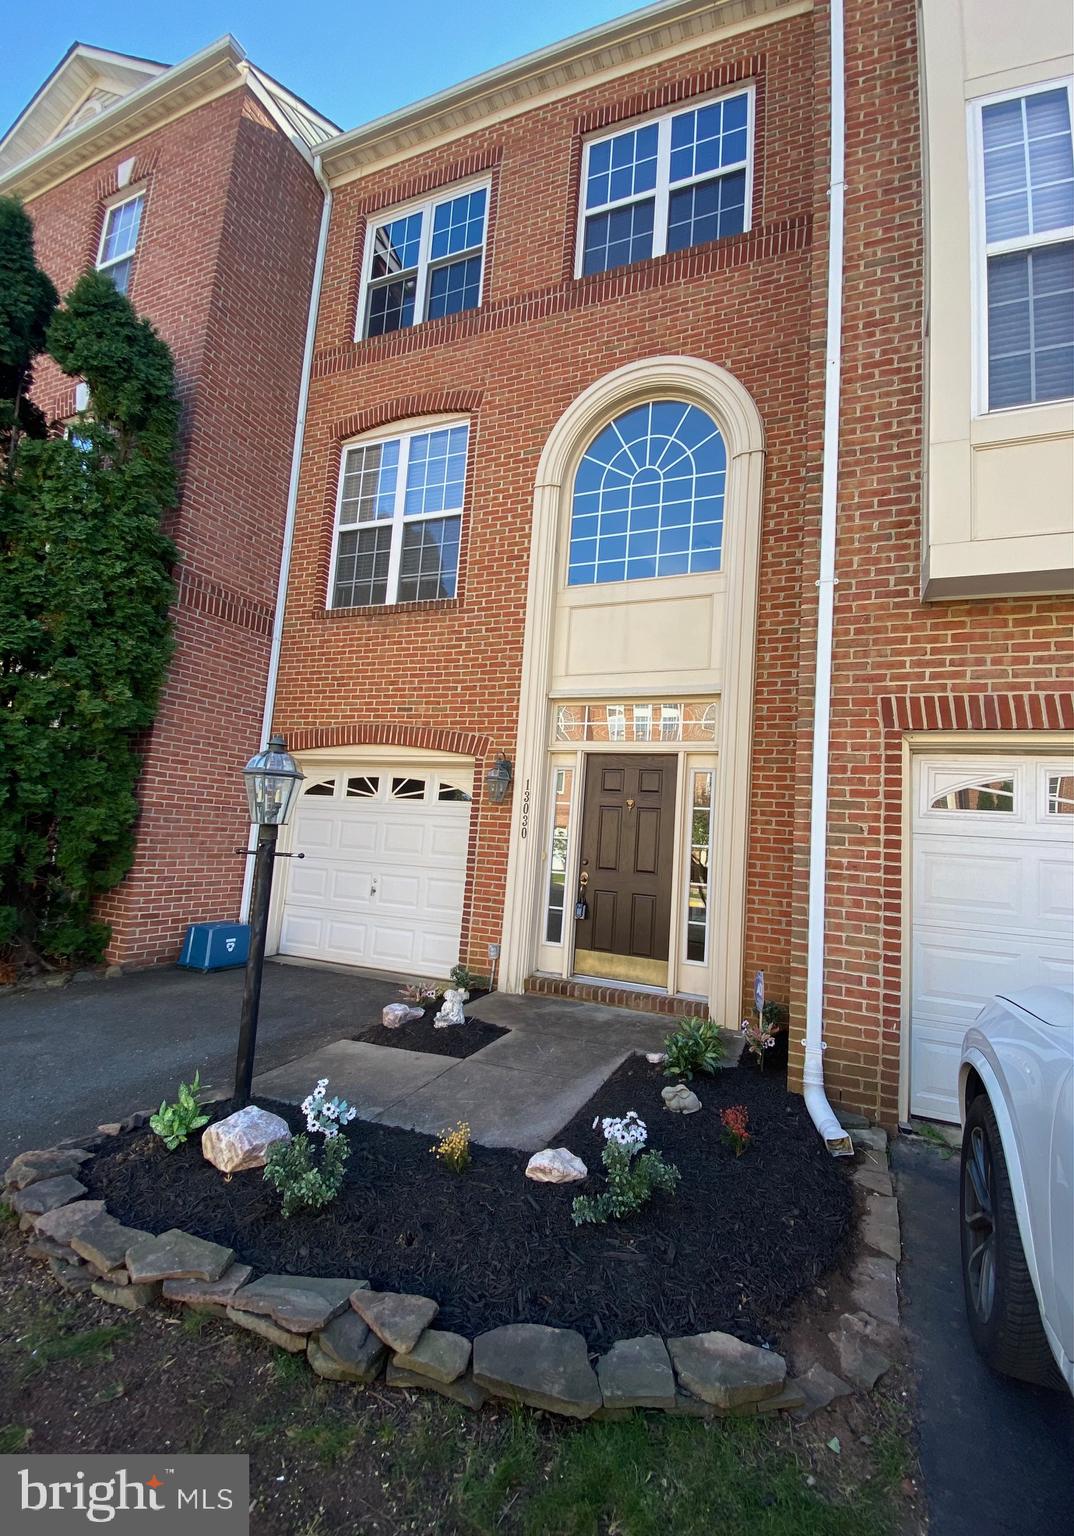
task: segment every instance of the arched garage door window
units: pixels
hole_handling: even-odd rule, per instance
[[[697,406],[674,400],[657,400],[627,409],[599,432],[584,454],[574,477],[567,584],[582,585],[711,572],[720,569],[728,452],[714,420]]]

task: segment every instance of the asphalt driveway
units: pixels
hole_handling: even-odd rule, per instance
[[[189,1080],[197,1068],[206,1087],[227,1087],[233,1079],[243,977],[242,969],[206,974],[168,969],[70,985],[62,989],[12,993],[0,1000],[0,1167],[25,1148],[45,1146],[171,1097],[180,1079]],[[355,1035],[376,1020],[384,1003],[398,1000],[395,982],[324,970],[269,962],[265,968],[255,1070],[262,1073],[333,1041]]]
[[[1074,1403],[1069,1395],[1038,1389],[998,1376],[987,1368],[975,1352],[965,1320],[959,1258],[959,1159],[899,1138],[892,1159],[900,1196],[904,1257],[900,1270],[904,1318],[917,1380],[921,1466],[930,1520],[930,1536],[1019,1536],[1068,1530],[1074,1503]]]

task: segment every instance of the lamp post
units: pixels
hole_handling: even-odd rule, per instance
[[[254,755],[243,770],[251,822],[258,828],[250,911],[250,941],[245,974],[235,1079],[235,1099],[241,1107],[249,1101],[252,1081],[263,967],[278,828],[286,823],[297,797],[299,785],[304,776],[287,750],[284,738],[278,734],[272,736],[266,749]]]

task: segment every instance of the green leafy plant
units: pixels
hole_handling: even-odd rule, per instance
[[[200,1073],[196,1072],[191,1084],[180,1083],[177,1100],[171,1104],[162,1099],[159,1111],[150,1117],[149,1126],[164,1142],[169,1151],[175,1151],[195,1131],[209,1123],[210,1115],[201,1112],[198,1096],[200,1088]]]
[[[789,1008],[787,1004],[771,998],[765,1002],[762,1013],[763,1024],[775,1034],[786,1028],[789,1021]]]
[[[466,966],[460,963],[451,969],[450,978],[455,988],[464,990],[472,991],[479,982],[479,977]]]
[[[695,1017],[681,1019],[677,1030],[665,1040],[665,1054],[664,1073],[668,1076],[678,1076],[690,1079],[695,1071],[714,1073],[719,1067],[724,1055],[724,1046],[718,1026],[712,1020]]]
[[[310,1138],[303,1133],[288,1140],[274,1143],[269,1151],[263,1177],[281,1194],[283,1217],[289,1217],[302,1208],[319,1209],[327,1205],[339,1194],[344,1178],[349,1149],[346,1138],[338,1136],[326,1140],[318,1161]]]
[[[654,1192],[672,1193],[680,1179],[678,1169],[664,1160],[660,1153],[652,1150],[642,1151],[647,1139],[647,1127],[632,1109],[622,1118],[608,1118],[601,1121],[605,1142],[601,1158],[609,1181],[607,1190],[596,1196],[579,1195],[572,1203],[572,1219],[575,1224],[600,1223],[630,1215],[646,1204]]]

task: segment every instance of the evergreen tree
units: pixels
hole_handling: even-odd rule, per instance
[[[54,284],[35,262],[32,222],[19,200],[4,197],[0,201],[0,461],[9,462],[19,432],[40,438],[46,434],[43,414],[30,398],[33,359],[43,350],[47,326],[58,301]]]
[[[120,881],[131,863],[141,739],[154,717],[170,653],[168,612],[173,590],[169,572],[176,552],[161,530],[161,518],[175,503],[178,412],[170,350],[106,277],[93,271],[81,277],[46,329],[48,350],[61,369],[89,386],[90,406],[70,437],[22,438],[0,490],[0,941],[18,963],[89,962],[100,958],[110,930],[92,915],[96,898]]]

